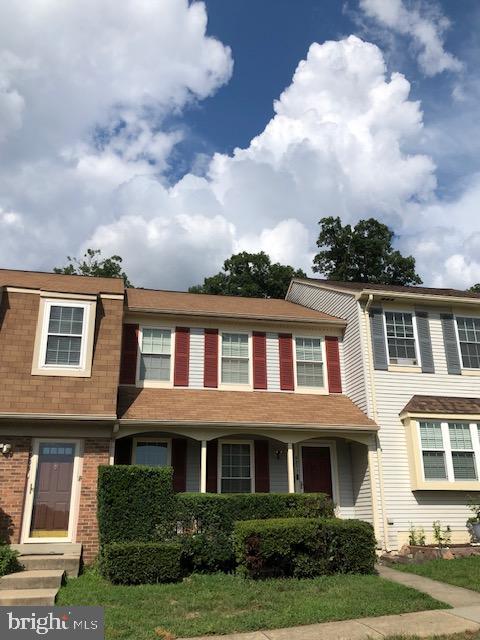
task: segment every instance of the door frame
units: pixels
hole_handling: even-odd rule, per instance
[[[309,441],[309,442],[298,443],[298,450],[297,454],[299,471],[297,481],[296,492],[300,493],[304,493],[303,471],[303,464],[302,449],[306,447],[324,447],[329,449],[330,453],[331,478],[332,486],[332,499],[335,505],[339,506],[339,483],[336,442],[334,441]]]
[[[23,523],[21,537],[21,543],[67,543],[74,542],[78,515],[81,480],[81,473],[83,461],[83,440],[79,439],[65,438],[60,437],[56,438],[46,437],[48,438],[34,438],[32,452],[27,480],[23,518]],[[75,453],[72,474],[72,482],[69,513],[69,518],[68,535],[61,537],[51,537],[39,538],[30,536],[30,529],[32,520],[39,456],[39,451],[40,443],[47,443],[49,442],[75,444]]]

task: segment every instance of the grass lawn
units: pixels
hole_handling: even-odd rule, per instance
[[[374,616],[448,607],[424,594],[374,576],[346,575],[323,577],[307,580],[276,580],[252,581],[224,574],[190,576],[181,583],[165,585],[113,586],[92,570],[77,579],[72,579],[60,590],[57,605],[97,605],[105,607],[107,640],[123,640],[170,639],[177,637],[238,632],[339,620],[368,616]]]
[[[480,591],[480,556],[471,556],[471,557],[452,560],[434,560],[426,562],[423,564],[395,565],[394,568],[406,572],[413,573],[440,581],[463,587],[477,591]]]

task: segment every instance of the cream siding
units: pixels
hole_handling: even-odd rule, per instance
[[[280,375],[279,352],[278,334],[269,332],[266,336],[266,349],[267,371],[267,385],[269,391],[280,391]]]
[[[198,492],[200,487],[200,450],[201,442],[192,439],[188,439],[187,442],[186,467],[186,492]]]
[[[353,492],[352,465],[350,445],[344,440],[337,440],[336,447],[338,471],[338,499],[337,512],[340,517],[345,518],[355,518],[355,506]]]
[[[270,486],[270,493],[288,493],[287,467],[286,448],[284,444],[274,441],[269,441],[269,464]],[[281,452],[278,458],[275,454],[276,449]]]
[[[189,386],[193,388],[203,388],[204,384],[204,330],[200,328],[190,328],[190,345],[189,368]]]
[[[354,508],[354,517],[368,522],[373,523],[372,504],[370,482],[370,476],[368,466],[367,446],[356,443],[351,443],[350,446],[352,466],[352,484]]]

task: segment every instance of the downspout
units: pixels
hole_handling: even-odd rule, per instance
[[[368,299],[364,311],[367,330],[368,366],[371,392],[372,412],[374,421],[378,424],[378,416],[373,363],[373,357],[371,341],[371,333],[369,311],[374,298],[373,294],[369,294]],[[385,504],[385,498],[383,474],[383,461],[382,452],[379,439],[377,434],[375,434],[376,447],[377,451],[377,461],[378,477],[380,493],[380,500],[382,515],[384,546],[385,550],[389,552],[388,531],[388,525]]]

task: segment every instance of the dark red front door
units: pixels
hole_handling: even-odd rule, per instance
[[[40,444],[37,472],[36,477],[31,529],[30,537],[64,537],[68,536],[70,505],[75,454],[75,445],[71,443],[53,442],[45,442]]]
[[[322,492],[327,494],[332,497],[332,479],[331,470],[330,447],[323,447],[303,446],[302,451],[303,479],[303,489],[305,493],[314,492]]]

